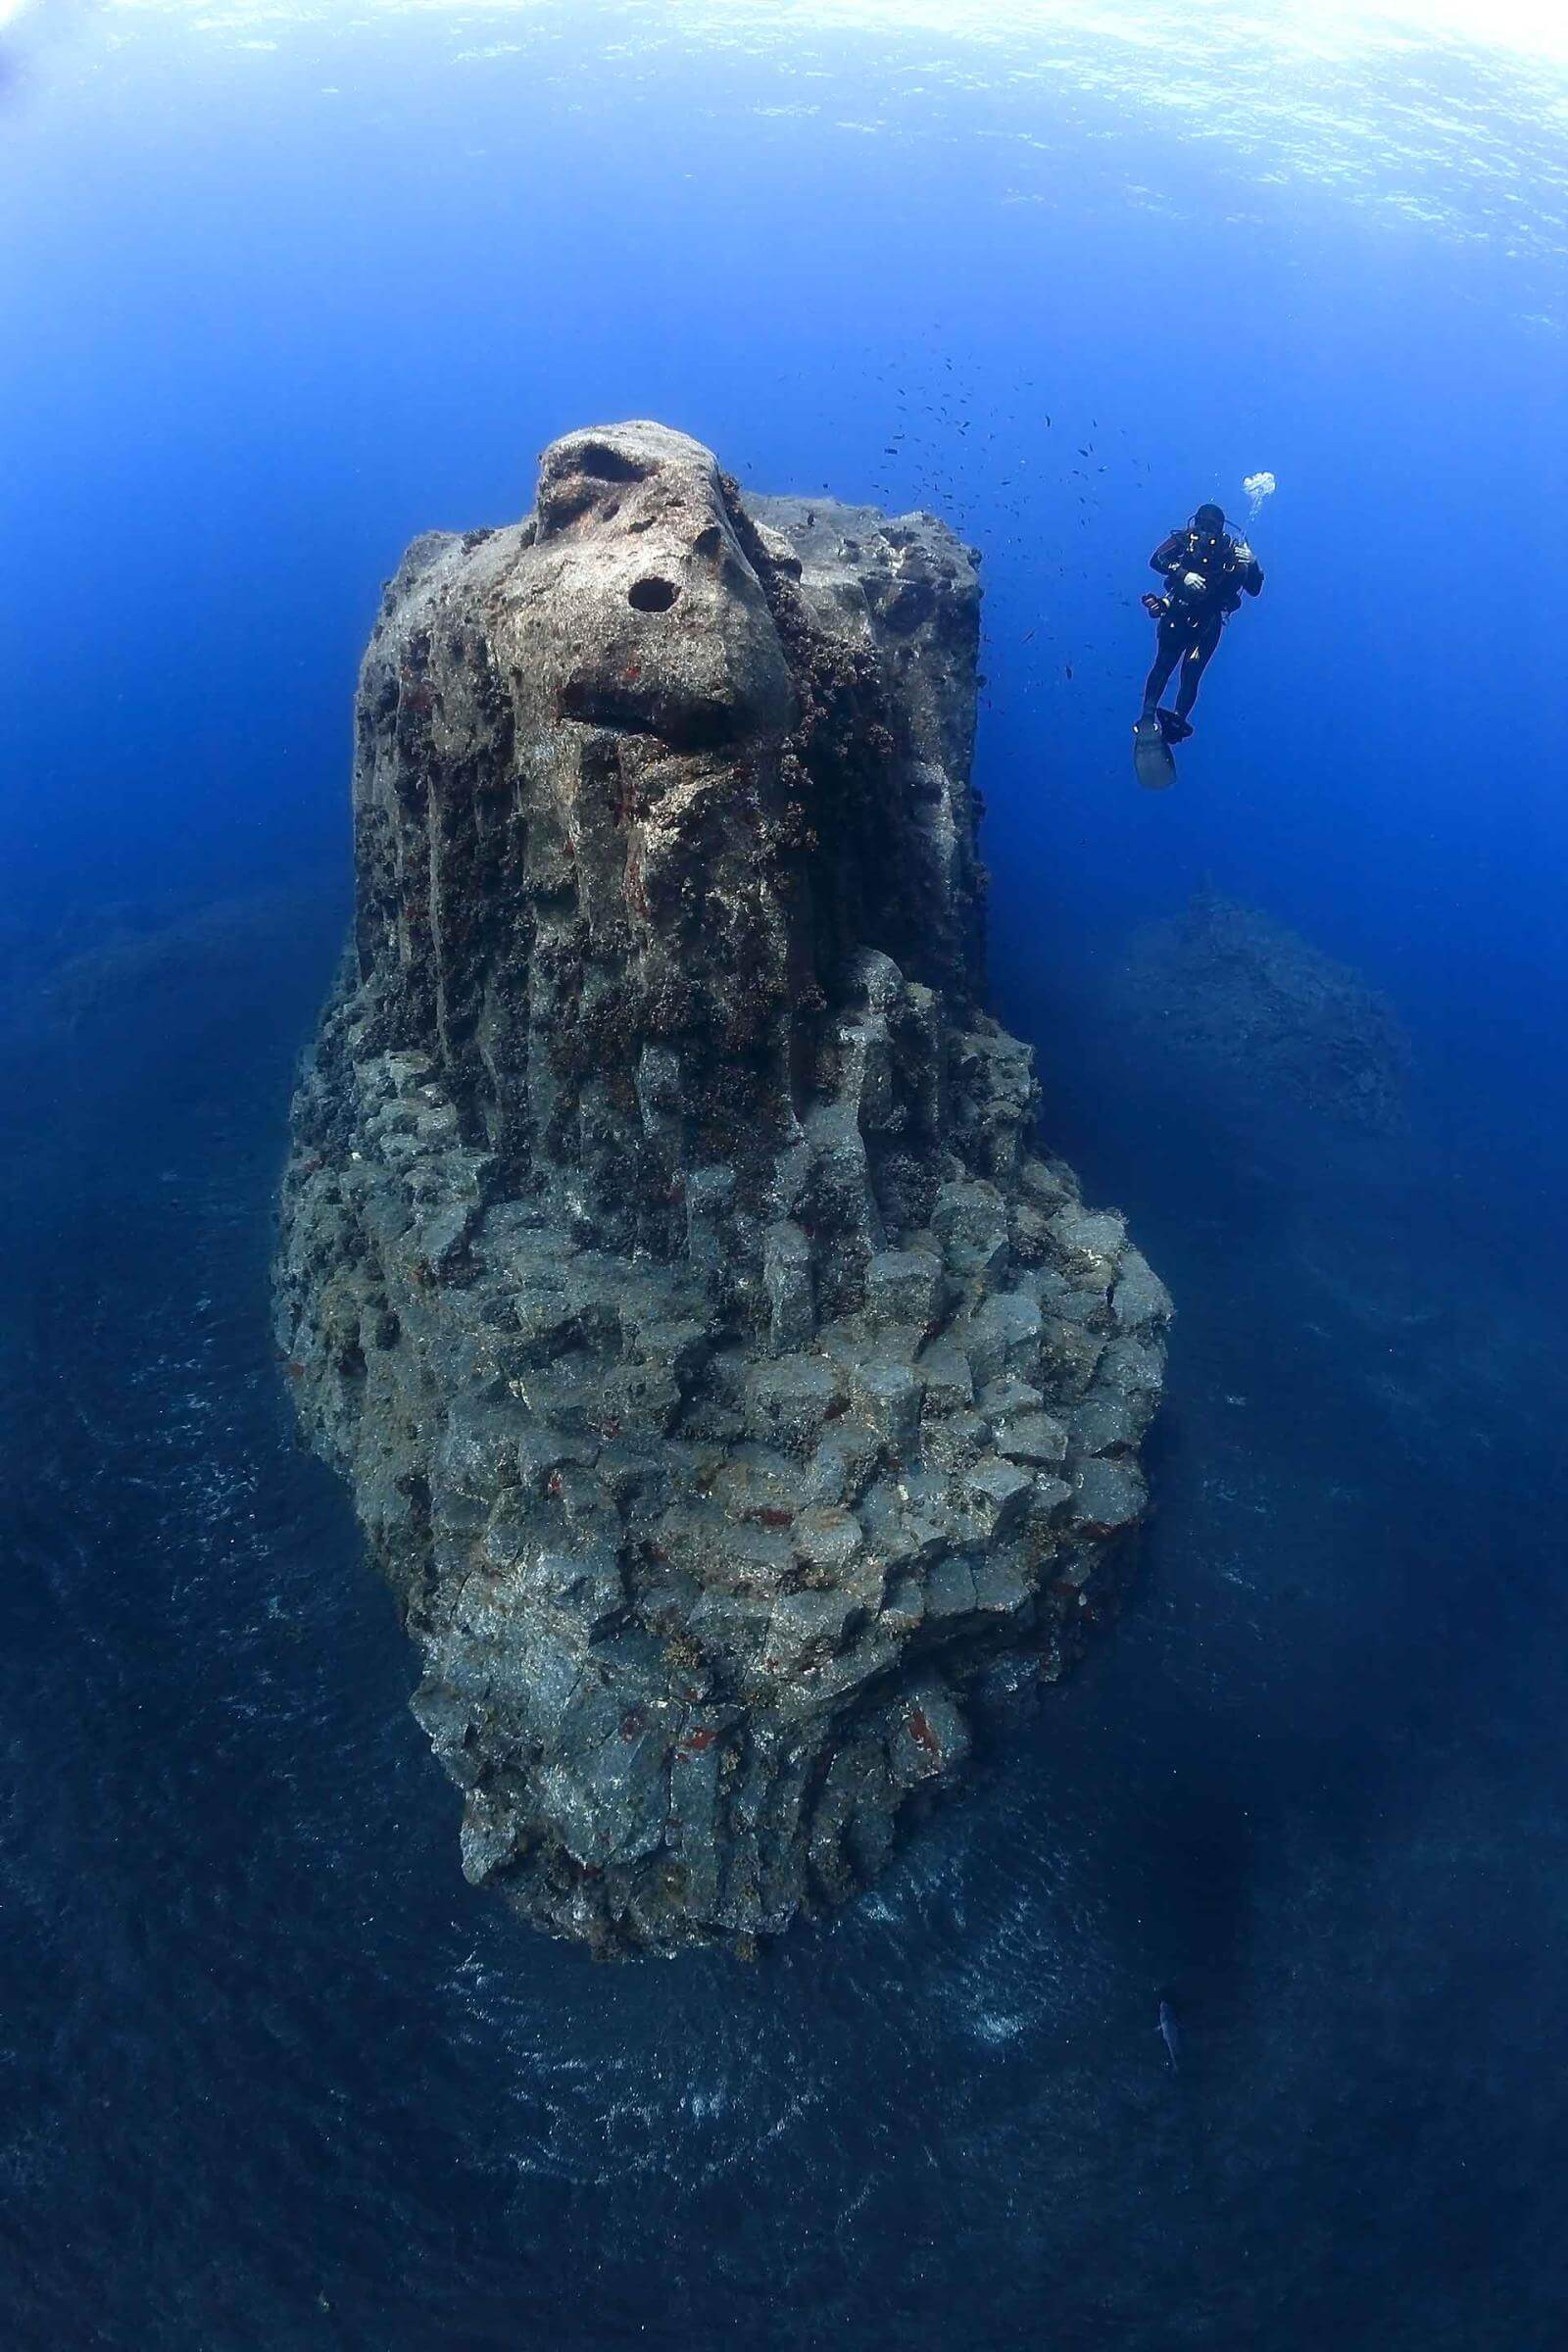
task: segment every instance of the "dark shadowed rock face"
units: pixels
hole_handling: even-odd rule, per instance
[[[980,874],[969,777],[979,594],[970,555],[932,517],[740,497],[698,443],[642,422],[568,436],[544,456],[535,516],[513,529],[416,541],[388,591],[364,665],[358,708],[356,942],[297,1096],[278,1276],[278,1331],[313,1440],[345,1473],[426,1666],[414,1709],[466,1798],[463,1864],[544,1927],[612,1952],[754,1937],[844,1896],[879,1866],[906,1799],[955,1777],[968,1748],[957,1687],[977,1662],[1012,1650],[1058,1669],[1110,1587],[1105,1565],[1145,1503],[1135,1451],[1159,1391],[1167,1298],[1112,1214],[1086,1212],[1069,1170],[1037,1154],[1032,1055],[978,1007]]]

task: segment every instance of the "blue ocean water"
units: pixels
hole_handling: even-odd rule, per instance
[[[665,2345],[1213,2348],[1555,2346],[1568,2295],[1558,2186],[1568,2078],[1564,1345],[1566,687],[1554,595],[1568,442],[1568,51],[1530,12],[1052,6],[909,0],[581,0],[506,6],[0,5],[0,945],[5,1278],[1,1284],[0,2307],[6,2343],[178,2352]],[[405,1708],[413,1663],[335,1482],[299,1449],[266,1329],[267,1272],[290,1075],[333,961],[347,896],[348,698],[380,583],[415,531],[514,517],[557,431],[637,414],[695,431],[748,483],[945,512],[984,551],[988,636],[981,756],[998,1004],[1040,1048],[1049,1137],[1130,1220],[1180,1305],[1142,1571],[1122,1625],[1069,1687],[997,1712],[976,1780],[860,1904],[765,1958],[605,1970],[530,1935],[458,1876],[455,1801]],[[1209,879],[1353,964],[1396,1001],[1416,1052],[1411,1132],[1373,1142],[1306,1129],[1291,1106],[1205,1101],[1106,1017],[1101,983],[1127,938]],[[1148,551],[1196,505],[1267,466],[1280,481],[1254,531],[1268,585],[1221,648],[1174,794],[1137,793],[1126,739],[1148,657]],[[1185,2070],[1172,2079],[1153,2026],[1161,1993],[1183,2019]]]

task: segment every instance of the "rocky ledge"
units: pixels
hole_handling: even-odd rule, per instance
[[[535,514],[517,527],[416,540],[387,591],[364,665],[357,708],[355,937],[297,1095],[277,1275],[277,1332],[311,1440],[343,1473],[424,1662],[413,1708],[464,1796],[463,1866],[543,1927],[611,1953],[752,1940],[844,1897],[879,1867],[907,1801],[956,1778],[968,1752],[963,1679],[1004,1652],[1059,1672],[1113,1591],[1116,1552],[1146,1504],[1135,1452],[1160,1390],[1168,1298],[1113,1213],[1086,1210],[1070,1170],[1038,1150],[1032,1054],[981,1009],[977,813],[970,786],[979,600],[973,557],[933,517],[742,496],[700,444],[639,422],[567,436],[544,455]]]

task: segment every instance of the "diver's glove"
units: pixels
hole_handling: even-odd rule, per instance
[[[1182,586],[1189,595],[1195,596],[1203,593],[1209,584],[1204,575],[1190,571],[1183,576]]]
[[[1253,561],[1253,552],[1247,541],[1239,539],[1233,543],[1234,555],[1237,562],[1245,566]]]
[[[1156,619],[1163,617],[1168,609],[1168,600],[1152,592],[1146,592],[1140,600],[1148,615]]]

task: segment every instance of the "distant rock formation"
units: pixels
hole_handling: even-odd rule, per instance
[[[179,906],[131,906],[109,917],[85,948],[76,941],[51,957],[34,948],[28,957],[32,992],[13,991],[12,1005],[32,1028],[57,1024],[75,1030],[107,1020],[147,1021],[163,1004],[182,1010],[192,1000],[206,1004],[220,1018],[247,975],[273,971],[278,954],[296,950],[302,937],[330,935],[341,921],[339,893],[325,885],[302,882],[265,887],[220,900]],[[0,940],[0,974],[4,973],[5,946]]]
[[[1116,1011],[1167,1054],[1207,1075],[1369,1131],[1390,1132],[1405,1125],[1408,1047],[1393,1006],[1355,974],[1257,909],[1237,905],[1204,887],[1180,915],[1136,937],[1114,987]]]
[[[543,1927],[611,1953],[752,1939],[843,1897],[880,1865],[906,1800],[955,1778],[968,1749],[961,1678],[997,1652],[1027,1652],[1057,1672],[1113,1586],[1108,1563],[1146,1502],[1135,1451],[1160,1390],[1168,1298],[1112,1214],[1086,1211],[1070,1171],[1037,1152],[1032,1054],[979,1008],[981,878],[969,777],[979,612],[974,561],[940,522],[817,502],[744,500],[703,446],[641,422],[567,436],[544,455],[535,514],[518,527],[418,539],[387,590],[357,701],[355,942],[297,1095],[277,1279],[277,1333],[310,1436],[344,1473],[425,1664],[414,1710],[465,1796],[463,1866]]]

